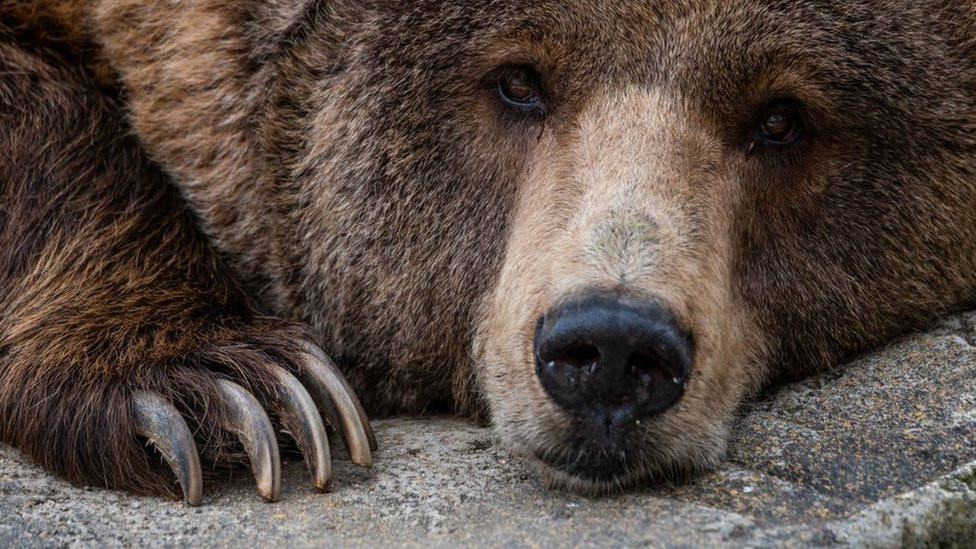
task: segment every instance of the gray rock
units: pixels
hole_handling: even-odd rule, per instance
[[[771,390],[743,408],[726,464],[720,470],[675,484],[651,486],[613,497],[594,498],[547,489],[542,479],[522,461],[496,446],[491,431],[455,418],[404,418],[375,422],[381,445],[372,471],[360,470],[338,456],[336,490],[328,495],[311,492],[300,458],[284,466],[283,501],[272,505],[259,500],[243,468],[208,482],[204,507],[190,508],[174,502],[70,485],[29,464],[13,449],[0,447],[0,546],[255,545],[286,542],[289,546],[357,545],[450,546],[475,544],[512,547],[565,545],[768,547],[786,545],[916,546],[943,543],[976,546],[976,337],[976,312],[947,319],[925,334],[914,335],[821,376]]]

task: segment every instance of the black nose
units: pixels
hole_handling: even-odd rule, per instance
[[[671,313],[666,309],[653,303],[629,302],[606,296],[592,296],[560,305],[540,319],[535,337],[536,371],[543,387],[553,400],[564,409],[578,413],[596,412],[603,416],[621,421],[635,420],[665,411],[676,403],[684,392],[691,367],[693,350],[690,336],[683,334]]]

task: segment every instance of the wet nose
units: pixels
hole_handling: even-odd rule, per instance
[[[596,412],[619,421],[631,421],[663,412],[675,404],[684,392],[691,367],[693,352],[691,338],[682,332],[670,311],[654,303],[628,301],[608,296],[590,296],[560,305],[545,315],[538,323],[535,337],[536,371],[543,388],[557,404],[568,411],[583,414]]]

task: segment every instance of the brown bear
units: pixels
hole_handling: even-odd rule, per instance
[[[375,442],[355,392],[373,415],[441,410],[491,419],[502,441],[531,460],[558,485],[595,492],[712,466],[721,458],[738,403],[765,384],[818,371],[976,298],[976,4],[954,0],[734,0],[559,1],[165,0],[0,0],[0,437],[52,471],[75,481],[141,492],[179,494],[198,504],[204,470],[249,459],[263,497],[279,498],[278,427],[284,425],[307,459],[316,488],[328,489],[331,475],[326,425],[342,432],[353,462],[369,466]],[[145,450],[152,441],[166,461]]]

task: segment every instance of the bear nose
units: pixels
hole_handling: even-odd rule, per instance
[[[585,415],[596,413],[616,423],[636,420],[663,412],[675,404],[684,392],[691,369],[693,349],[690,336],[683,334],[671,312],[655,303],[631,302],[604,296],[590,296],[560,305],[545,315],[538,323],[535,336],[536,372],[543,388],[558,405],[570,412]]]

